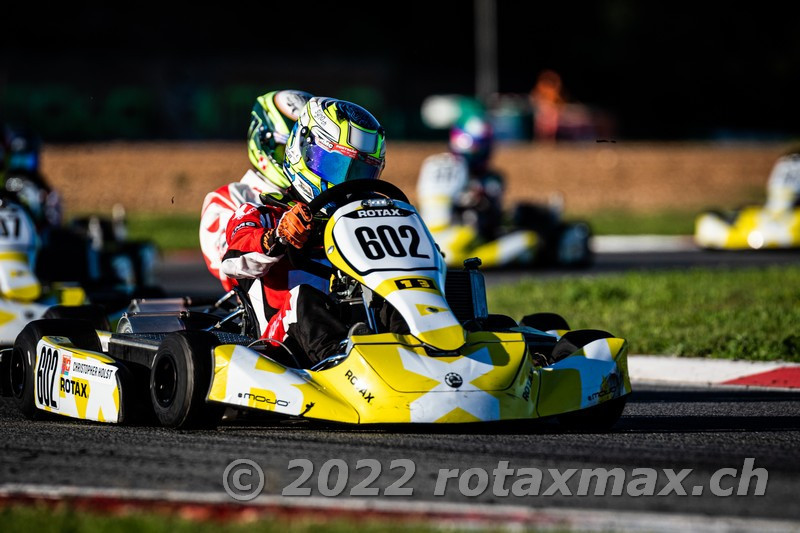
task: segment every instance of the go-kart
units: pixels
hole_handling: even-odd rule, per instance
[[[43,283],[70,281],[85,287],[95,287],[102,290],[110,288],[131,292],[154,284],[154,268],[158,250],[152,242],[131,240],[127,236],[124,207],[118,204],[114,205],[111,218],[95,215],[75,217],[63,224],[61,220],[61,203],[57,193],[51,190],[38,171],[27,168],[17,168],[8,172],[0,189],[0,197],[24,209],[25,215],[37,229],[36,234],[37,239],[35,269],[36,277]],[[34,164],[38,159],[38,154],[31,157]]]
[[[800,248],[800,167],[800,153],[790,153],[779,158],[774,165],[767,184],[767,202],[761,206],[753,205],[731,211],[712,210],[701,214],[695,220],[695,242],[701,247],[709,249],[734,250],[788,248]]]
[[[82,288],[72,284],[54,283],[44,287],[33,271],[31,264],[36,253],[38,236],[33,221],[24,207],[4,197],[0,197],[0,347],[12,345],[17,335],[30,320],[43,317],[50,306],[57,305],[79,305],[85,303],[86,295]]]
[[[325,212],[322,251],[330,264],[331,294],[343,319],[363,327],[353,328],[337,353],[308,368],[299,368],[287,346],[254,337],[253,312],[243,291],[237,288],[205,312],[191,309],[185,302],[168,300],[138,302],[120,321],[116,332],[97,331],[90,323],[72,319],[34,321],[26,326],[15,342],[8,381],[22,413],[32,418],[55,414],[82,419],[116,423],[134,422],[146,405],[160,425],[183,428],[216,426],[225,407],[349,424],[465,423],[470,422],[524,421],[548,416],[578,427],[609,428],[620,416],[631,387],[627,371],[627,341],[600,330],[570,330],[564,318],[550,313],[530,314],[520,321],[487,312],[484,284],[475,260],[466,262],[464,270],[447,270],[433,239],[418,213],[399,189],[384,181],[358,179],[327,190],[309,205],[316,217]],[[387,304],[404,319],[406,333],[389,331],[376,310]],[[297,265],[309,258],[289,247],[290,260]],[[238,303],[228,310],[223,302],[238,290]]]
[[[417,185],[417,193],[420,213],[440,248],[448,266],[457,267],[470,257],[480,257],[485,268],[515,266],[542,266],[585,267],[591,264],[593,257],[589,244],[591,233],[589,225],[581,221],[566,221],[561,218],[561,198],[550,205],[520,203],[505,215],[500,227],[487,232],[484,227],[494,227],[496,222],[484,222],[480,219],[486,215],[478,209],[465,211],[468,217],[456,216],[458,200],[467,186],[469,175],[468,166],[462,158],[446,153],[429,157],[423,163]]]
[[[133,297],[161,294],[151,283],[156,251],[152,244],[144,242],[119,242],[117,247],[110,242],[109,229],[100,227],[110,223],[88,218],[77,222],[75,228],[49,228],[45,237],[38,233],[29,209],[9,195],[0,195],[0,348],[12,345],[17,335],[30,320],[42,318],[51,306],[61,306],[47,315],[54,318],[72,316],[72,311],[60,308],[79,306],[89,301],[121,313]],[[83,317],[89,317],[97,323],[103,323],[97,313],[84,308],[79,314]],[[78,228],[81,224],[85,226],[95,226],[93,238]]]
[[[800,208],[775,210],[762,206],[749,206],[732,212],[710,211],[698,216],[695,223],[695,241],[699,247],[710,249],[735,250],[789,248],[800,248]]]
[[[158,257],[158,250],[153,242],[144,240],[132,240],[127,237],[127,230],[122,206],[115,206],[113,219],[94,215],[74,218],[62,227],[50,228],[43,236],[43,242],[36,265],[36,276],[45,281],[59,281],[67,279],[99,292],[111,288],[133,294],[145,289],[150,293],[155,286],[155,267]],[[67,264],[58,260],[66,254],[73,255],[73,260]]]

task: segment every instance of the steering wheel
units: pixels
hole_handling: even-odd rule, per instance
[[[397,187],[389,182],[373,179],[362,179],[356,180],[348,181],[330,188],[324,191],[307,205],[313,214],[317,213],[328,204],[340,204],[343,200],[352,201],[362,197],[364,199],[372,197],[376,195],[398,199],[404,202],[408,202],[407,196]]]
[[[393,198],[408,203],[408,197],[396,186],[388,182],[374,179],[359,179],[345,182],[325,190],[308,204],[312,216],[316,215],[326,206],[333,204],[337,207],[346,202],[377,197]],[[292,266],[296,269],[304,270],[322,278],[329,278],[335,269],[311,260],[305,252],[287,244],[287,256]]]

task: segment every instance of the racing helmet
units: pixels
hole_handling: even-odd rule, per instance
[[[251,120],[248,133],[248,154],[251,162],[263,177],[281,189],[287,189],[291,184],[282,171],[282,166],[286,142],[300,112],[311,97],[309,93],[296,90],[281,90],[270,92],[258,97],[251,113]]]
[[[7,153],[6,160],[6,166],[9,171],[15,170],[30,173],[35,173],[39,171],[41,141],[35,134],[27,130],[19,130],[9,129],[7,133],[6,144]]]
[[[471,170],[484,170],[488,163],[491,154],[493,142],[493,134],[491,126],[485,118],[477,115],[472,115],[459,120],[451,129],[449,145],[451,152],[465,158]]]
[[[333,186],[349,180],[362,179],[378,179],[385,165],[385,134],[383,128],[371,113],[362,107],[347,101],[324,97],[314,97],[308,101],[292,131],[287,145],[284,169],[297,195],[305,201],[309,202],[322,192]]]

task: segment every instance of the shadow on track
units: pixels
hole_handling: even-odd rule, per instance
[[[613,430],[617,432],[636,433],[684,433],[721,432],[790,431],[800,431],[800,417],[788,416],[707,416],[703,415],[695,416],[691,415],[683,416],[623,416]]]

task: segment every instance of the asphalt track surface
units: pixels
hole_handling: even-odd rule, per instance
[[[532,507],[563,507],[702,514],[712,516],[755,517],[800,520],[800,392],[638,386],[617,426],[609,433],[566,432],[549,423],[447,428],[353,428],[267,418],[224,421],[217,430],[186,432],[147,426],[122,427],[63,419],[31,422],[24,419],[9,398],[0,399],[0,485],[20,484],[176,490],[224,495],[223,472],[234,459],[252,459],[265,471],[264,494],[278,494],[300,475],[300,469],[288,470],[290,459],[309,459],[315,467],[312,477],[302,485],[319,497],[318,474],[328,460],[344,459],[350,473],[342,498],[369,472],[355,467],[360,459],[375,459],[381,467],[381,474],[370,486],[383,493],[404,471],[390,468],[394,459],[411,459],[415,465],[414,476],[403,486],[414,490],[411,500],[496,503]],[[754,254],[677,252],[644,254],[603,254],[591,269],[574,273],[548,271],[489,273],[488,284],[511,281],[523,276],[588,275],[639,268],[651,269],[699,266],[730,268],[800,262],[800,254],[779,252]],[[174,293],[219,293],[198,255],[169,260],[160,269],[161,281]],[[535,468],[544,472],[539,496],[495,495],[492,472],[504,460],[510,469]],[[732,468],[741,473],[746,458],[754,458],[754,467],[768,470],[768,484],[764,496],[755,496],[756,479],[748,487],[748,495],[736,495],[739,479],[726,477],[720,487],[734,487],[734,495],[724,498],[710,493],[711,475],[720,468]],[[657,493],[669,482],[663,469],[693,469],[680,484],[688,495],[630,496],[626,488],[636,468],[657,468]],[[611,482],[605,496],[578,495],[580,469],[617,468],[624,470],[626,487],[621,496],[611,496]],[[460,469],[459,475],[471,468],[484,469],[489,475],[489,487],[478,497],[465,496],[456,478],[448,482],[442,496],[434,496],[441,469]],[[577,468],[567,483],[568,497],[560,488],[553,497],[542,494],[555,483],[549,468],[562,476]],[[503,486],[508,490],[519,476],[510,475]]]
[[[381,474],[370,486],[383,493],[405,470],[389,468],[394,459],[410,459],[415,465],[414,475],[403,487],[413,489],[413,501],[481,502],[535,507],[570,507],[800,520],[797,498],[800,482],[800,393],[641,387],[634,393],[618,426],[610,433],[580,433],[560,431],[552,424],[440,428],[348,428],[298,421],[254,420],[224,421],[218,429],[190,432],[143,426],[125,427],[69,420],[26,421],[8,397],[0,402],[0,486],[11,483],[84,487],[174,490],[224,495],[222,475],[229,463],[242,457],[256,462],[264,470],[264,494],[278,494],[300,476],[300,469],[288,470],[290,459],[309,459],[314,466],[314,474],[302,487],[310,487],[312,495],[320,496],[318,473],[329,459],[343,459],[348,466],[349,477],[342,498],[370,471],[356,468],[358,460],[373,459],[381,465]],[[598,495],[578,496],[581,469],[623,468],[626,486],[637,468],[657,468],[657,492],[669,482],[662,469],[693,470],[680,484],[689,495],[645,496],[613,495]],[[739,479],[725,478],[719,483],[722,488],[732,487],[735,494],[726,498],[710,494],[710,476],[720,468],[732,468],[741,473],[746,458],[754,458],[754,468],[765,468],[769,475],[764,496],[755,496],[757,480],[753,479],[746,495],[736,496]],[[514,472],[502,485],[509,490],[522,475],[515,472],[520,468],[537,468],[544,473],[539,496],[505,496],[494,490],[492,472],[504,460]],[[476,498],[463,494],[456,478],[446,485],[442,496],[434,496],[441,469],[460,469],[460,474],[471,468],[481,468],[489,474],[489,487]],[[557,469],[560,477],[577,468],[567,483],[568,497],[559,487],[554,496],[542,495],[555,483],[549,469]],[[702,496],[690,496],[697,486],[704,487]],[[334,468],[328,487],[334,487],[337,473]],[[466,489],[477,486],[477,477]],[[255,481],[247,475],[240,482]]]

